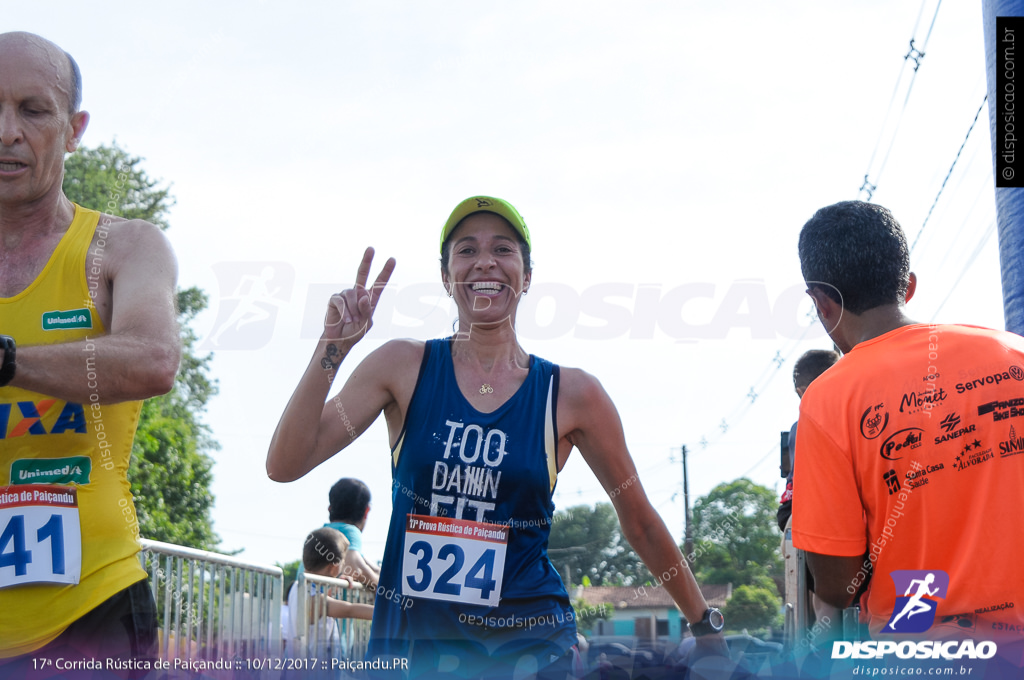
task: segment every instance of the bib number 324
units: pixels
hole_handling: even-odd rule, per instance
[[[500,525],[430,516],[408,515],[405,539],[402,576],[402,593],[406,596],[490,606],[499,604],[505,562],[508,528]]]
[[[81,572],[81,540],[76,488],[50,485],[19,485],[0,488],[0,588],[32,583],[78,584]]]

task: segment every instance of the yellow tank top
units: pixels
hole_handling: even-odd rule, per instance
[[[0,387],[0,659],[27,653],[48,644],[76,620],[119,591],[147,576],[137,560],[139,528],[126,474],[142,401],[100,405],[97,395],[84,403],[73,403],[14,387]],[[102,270],[106,233],[98,212],[75,206],[75,218],[38,277],[23,291],[12,298],[0,298],[0,328],[22,347],[84,340],[81,369],[98,386],[103,378],[96,370],[92,340],[106,332],[89,298],[90,283],[95,291]],[[95,231],[99,237],[95,247],[89,248]]]

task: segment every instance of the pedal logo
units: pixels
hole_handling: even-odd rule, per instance
[[[897,452],[915,449],[921,446],[924,430],[920,428],[905,428],[894,433],[881,445],[879,452],[882,457],[888,460],[893,461],[900,460],[902,456],[892,456]]]
[[[923,633],[933,625],[939,599],[945,599],[948,590],[949,576],[944,570],[897,570],[890,572],[897,593],[904,593],[897,596],[895,605],[889,621],[880,632],[887,633]]]

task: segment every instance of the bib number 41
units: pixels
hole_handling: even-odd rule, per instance
[[[32,493],[38,486],[0,487],[0,501],[7,498],[9,502],[0,502],[0,588],[32,583],[77,584],[80,578],[81,564],[81,537],[76,495],[72,493],[54,493],[49,486],[41,495]]]

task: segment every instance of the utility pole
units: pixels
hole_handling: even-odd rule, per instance
[[[682,450],[683,484],[684,506],[684,557],[689,561],[689,555],[693,554],[692,518],[690,508],[688,485],[687,454],[687,448],[684,443]]]

